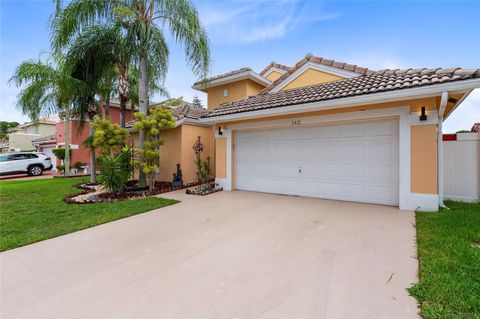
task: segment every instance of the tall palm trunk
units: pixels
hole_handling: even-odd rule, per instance
[[[139,59],[139,112],[146,116],[148,115],[147,102],[148,104],[148,79],[147,60],[146,53],[141,53]],[[143,187],[146,186],[146,177],[144,172],[140,168],[139,173],[139,186]],[[143,133],[142,129],[139,133],[139,150],[143,149],[145,137],[144,131]],[[141,152],[139,152],[139,161],[143,164],[143,156]]]
[[[70,120],[70,105],[67,105],[65,112],[65,146],[64,167],[64,172],[67,176],[70,172]]]
[[[127,77],[127,67],[122,67],[121,69],[119,83],[120,108],[120,121],[121,127],[125,127],[126,117],[126,112],[127,104],[129,93],[129,87]]]
[[[109,93],[106,97],[104,104],[105,102],[105,118],[109,118],[110,114],[110,96]]]
[[[94,98],[92,96],[88,98],[88,105],[89,127],[89,139],[93,141],[94,129],[92,123],[93,125],[93,119],[96,113],[95,104]],[[95,184],[97,183],[96,174],[96,167],[95,162],[96,160],[95,151],[92,147],[92,149],[90,149],[90,183]]]
[[[91,148],[90,151],[90,183],[95,184],[97,183],[96,172],[96,158],[95,149]],[[92,126],[93,118],[90,118],[89,127],[89,133],[90,139],[93,139],[94,131],[93,124]]]

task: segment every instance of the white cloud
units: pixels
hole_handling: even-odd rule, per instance
[[[224,3],[212,2],[205,2],[199,3],[199,9],[201,20],[208,30],[209,35],[213,42],[224,44],[243,44],[281,38],[302,27],[317,21],[328,20],[338,17],[338,14],[330,13],[324,13],[321,7],[318,3],[310,2],[288,1],[257,1],[255,2],[228,2]]]

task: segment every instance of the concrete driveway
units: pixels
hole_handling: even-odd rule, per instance
[[[405,291],[416,279],[414,214],[391,207],[246,192],[222,192],[204,197],[188,196],[179,191],[166,196],[181,199],[182,203],[6,252],[1,254],[1,314],[2,318],[204,318],[289,318],[294,319],[309,318],[417,318],[416,302]]]

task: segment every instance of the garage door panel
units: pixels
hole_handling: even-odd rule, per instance
[[[351,124],[349,125],[345,125],[342,131],[342,136],[345,138],[361,137],[361,138],[365,136],[366,131],[366,127],[365,124]]]
[[[362,182],[367,181],[367,164],[359,163],[349,163],[347,164],[343,164],[342,172],[343,174],[342,176],[345,181],[347,181]]]
[[[344,161],[364,161],[367,157],[367,151],[368,151],[366,142],[362,140],[358,141],[354,141],[348,140],[343,143],[342,152],[342,157]]]
[[[306,128],[302,128],[301,131],[301,136],[302,140],[317,140],[318,138],[318,127],[310,127]]]
[[[395,174],[392,174],[393,169],[393,164],[373,164],[373,163],[368,165],[368,175],[367,179],[370,183],[379,184],[385,184],[390,185],[395,181],[394,178]]]
[[[339,126],[327,126],[323,127],[320,127],[319,130],[319,134],[321,139],[325,139],[340,138],[341,136],[341,130]]]
[[[370,136],[393,136],[396,130],[397,132],[398,128],[398,122],[396,121],[384,121],[382,122],[377,122],[373,125],[366,125],[367,129],[367,135]]]
[[[321,148],[322,160],[327,161],[341,161],[342,152],[341,151],[341,146],[338,141],[332,142],[334,141],[330,142],[324,142],[321,144]]]
[[[341,178],[342,174],[342,164],[341,164],[337,162],[333,162],[329,163],[325,162],[323,163],[319,163],[320,173],[321,171],[321,176],[319,177],[328,178]]]
[[[294,140],[295,141],[299,140],[300,136],[300,130],[296,128],[289,128],[291,129],[284,130],[283,133],[283,139],[286,141],[290,141]]]
[[[237,132],[236,151],[236,185],[238,189],[325,198],[394,205],[398,205],[398,122],[394,119],[375,122],[361,122],[336,125],[273,129],[253,132]]]
[[[369,198],[371,198],[373,202],[382,203],[391,202],[395,201],[395,197],[393,192],[392,187],[386,186],[373,186],[373,185],[368,187],[369,194]]]

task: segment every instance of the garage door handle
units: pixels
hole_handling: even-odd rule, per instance
[[[301,167],[299,167],[298,172],[301,173],[302,171]]]

